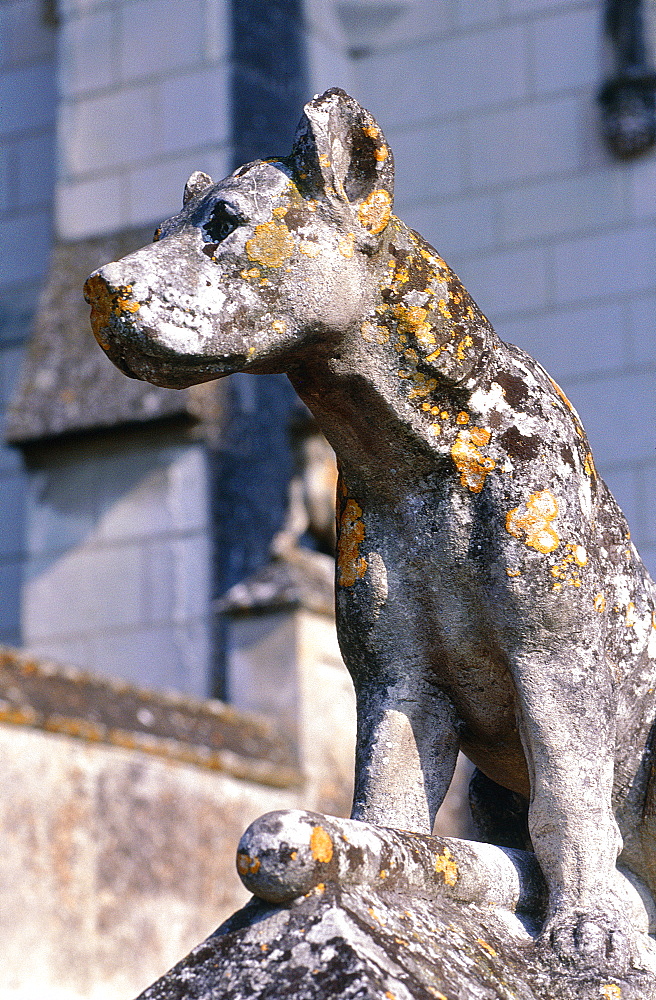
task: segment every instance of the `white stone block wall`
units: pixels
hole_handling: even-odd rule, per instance
[[[64,240],[82,238],[163,219],[179,210],[184,182],[193,170],[200,169],[220,178],[228,172],[229,156],[229,0],[61,0],[60,50],[59,173],[57,188],[57,231]]]
[[[50,462],[46,453],[35,463],[29,482],[26,516],[27,550],[22,591],[23,642],[31,652],[135,683],[206,697],[211,690],[212,624],[210,612],[212,552],[207,456],[203,445],[167,438],[155,429],[139,439],[81,443],[57,451]]]
[[[56,103],[55,80],[55,31],[42,20],[42,5],[34,0],[4,0],[0,5],[0,432],[3,426],[3,414],[19,375],[25,342],[41,285],[47,271],[51,243]],[[0,641],[19,642],[21,569],[24,552],[24,503],[25,477],[20,454],[2,443],[0,434]]]
[[[308,0],[314,91],[336,84],[344,86],[377,116],[396,154],[398,214],[427,237],[450,262],[501,335],[537,357],[566,390],[588,430],[599,468],[627,514],[637,545],[653,573],[656,567],[656,151],[626,164],[611,158],[600,137],[596,94],[610,65],[601,25],[602,4],[596,0],[419,0],[406,3],[360,0],[340,5]],[[656,2],[645,0],[654,29]]]

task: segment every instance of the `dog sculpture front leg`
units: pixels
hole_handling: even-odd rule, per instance
[[[352,818],[380,825],[425,833],[431,833],[437,810],[444,799],[452,778],[458,752],[458,741],[454,725],[453,710],[445,696],[419,674],[407,675],[407,664],[400,664],[396,672],[392,663],[374,667],[383,679],[381,683],[358,685],[356,678],[358,728],[357,732],[355,785]]]
[[[514,672],[520,703],[520,728],[531,780],[529,824],[533,845],[550,889],[549,911],[541,936],[547,955],[555,953],[565,966],[604,968],[618,972],[629,963],[633,934],[613,888],[616,859],[621,849],[621,838],[612,807],[616,707],[609,669],[598,650],[578,650],[573,643],[559,655],[551,650],[531,651],[515,659]],[[564,682],[576,696],[562,698]]]

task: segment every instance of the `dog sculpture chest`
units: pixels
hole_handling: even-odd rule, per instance
[[[526,798],[531,840],[550,888],[550,909],[541,940],[561,961],[619,968],[630,962],[632,932],[611,889],[616,858],[656,889],[650,743],[656,683],[655,590],[630,540],[625,520],[596,470],[581,422],[562,392],[534,360],[500,340],[449,267],[427,243],[392,214],[393,160],[383,134],[369,114],[340,90],[331,90],[307,105],[290,158],[249,163],[218,184],[199,172],[186,185],[184,210],[157,230],[156,243],[92,274],[85,287],[97,341],[127,375],[178,388],[237,372],[286,372],[339,456],[337,603],[339,641],[358,694],[358,735],[353,818],[427,833],[450,782],[460,746],[490,781]]]

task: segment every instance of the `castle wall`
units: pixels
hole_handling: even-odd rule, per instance
[[[42,283],[47,273],[52,230],[56,104],[55,29],[43,21],[42,5],[32,0],[7,0],[0,7],[0,201],[0,414],[4,413],[15,387]],[[24,502],[26,482],[20,455],[2,442],[0,446],[0,507],[3,529],[0,535],[0,641],[18,642],[20,638],[20,594],[24,545]]]

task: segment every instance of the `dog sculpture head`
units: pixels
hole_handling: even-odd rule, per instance
[[[376,256],[390,220],[393,200],[393,156],[378,125],[368,113],[342,91],[334,88],[306,105],[290,157],[246,164],[218,184],[204,173],[194,172],[185,186],[183,210],[156,230],[155,243],[96,271],[85,284],[85,296],[91,304],[94,335],[113,362],[127,374],[164,386],[183,387],[238,371],[280,372],[312,341],[329,342],[356,321],[371,295],[371,271],[379,267]]]

